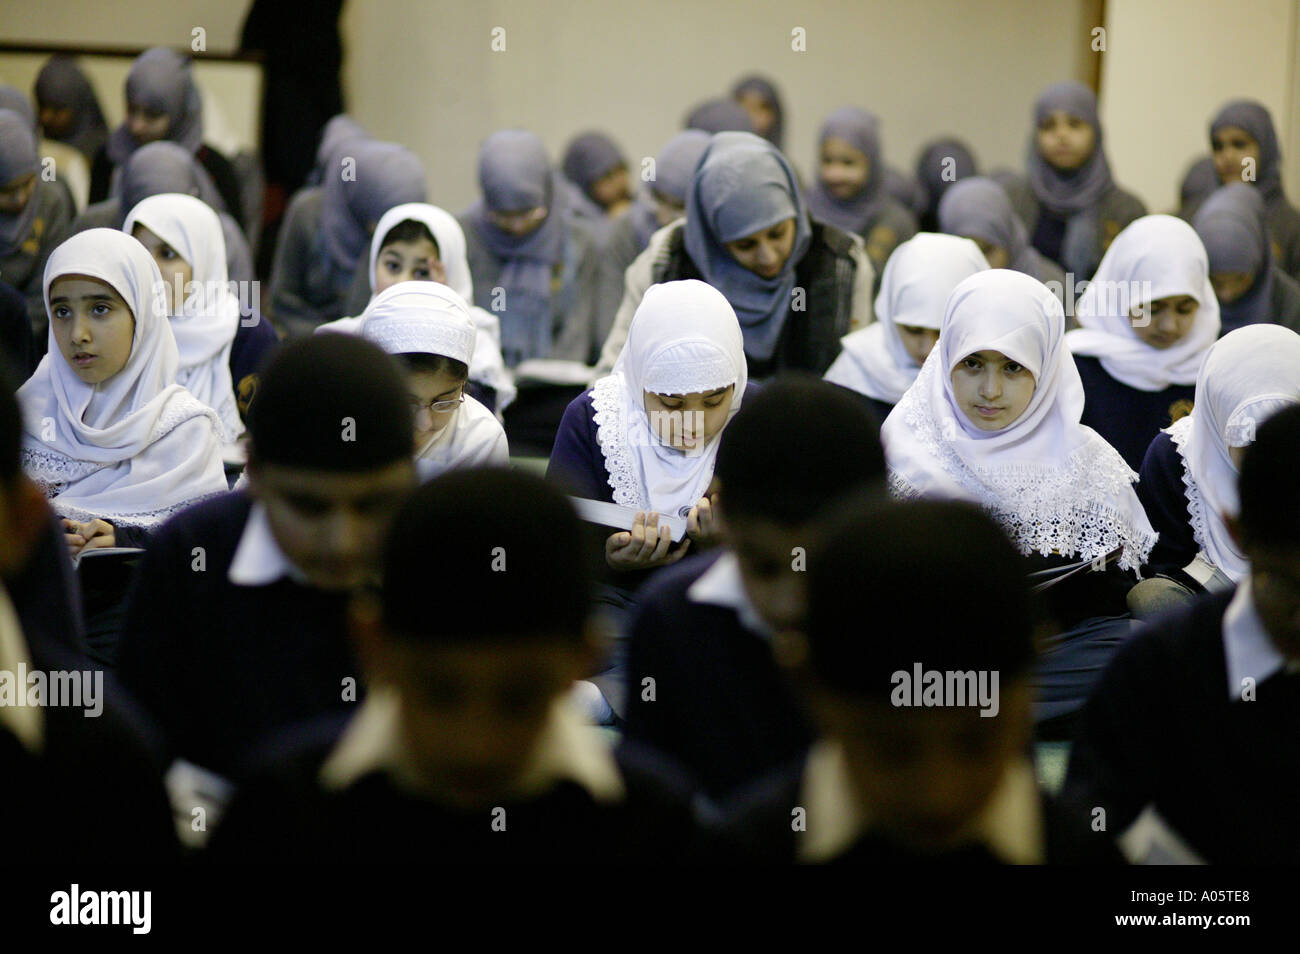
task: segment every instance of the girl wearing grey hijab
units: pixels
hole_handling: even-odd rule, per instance
[[[145,199],[158,194],[179,193],[198,197],[218,213],[225,242],[228,278],[250,289],[254,278],[251,250],[242,229],[226,210],[224,202],[207,172],[192,154],[176,143],[164,140],[150,143],[134,151],[124,164],[113,195],[88,207],[72,224],[70,234],[98,227],[121,229],[128,211]]]
[[[56,54],[49,59],[38,74],[34,89],[42,127],[47,138],[66,143],[81,152],[87,161],[91,161],[108,136],[107,126],[97,95],[74,58],[63,54]]]
[[[1191,222],[1207,251],[1210,281],[1220,305],[1221,336],[1248,324],[1276,323],[1300,332],[1300,285],[1276,265],[1267,228],[1264,205],[1259,192],[1243,182],[1230,182],[1208,196]]]
[[[67,190],[42,178],[36,135],[29,117],[9,109],[0,109],[0,277],[25,297],[37,348],[43,354],[48,324],[44,298],[44,266],[49,254],[65,237],[74,214],[72,201]]]
[[[917,224],[912,212],[894,196],[888,185],[889,173],[883,162],[878,119],[872,114],[856,107],[845,107],[832,112],[824,122],[819,137],[819,167],[817,179],[809,191],[809,210],[820,220],[861,236],[876,274],[881,276],[886,261],[896,246],[916,234]]]
[[[488,137],[479,149],[478,172],[482,196],[459,218],[464,231],[476,305],[499,315],[502,354],[508,368],[530,359],[557,359],[589,364],[593,361],[616,300],[614,276],[602,254],[602,239],[589,222],[573,212],[562,175],[553,169],[540,138],[529,131],[501,130]]]
[[[1025,225],[1033,247],[1073,275],[1076,283],[1091,277],[1110,243],[1129,223],[1147,213],[1141,200],[1114,183],[1106,158],[1095,93],[1079,82],[1062,82],[1049,87],[1037,99],[1033,114],[1035,130],[1027,151],[1026,177],[1013,179],[1007,185],[1011,203]]]
[[[363,138],[349,138],[338,144],[321,185],[301,188],[290,201],[275,254],[270,281],[271,318],[288,339],[309,335],[321,324],[343,317],[345,303],[358,271],[368,271],[368,250],[372,231],[386,210],[405,203],[427,201],[427,181],[421,161],[407,148],[398,144]]]
[[[1263,201],[1274,257],[1285,272],[1300,282],[1300,213],[1287,199],[1281,180],[1281,158],[1277,137],[1270,113],[1261,103],[1249,100],[1235,100],[1222,107],[1211,122],[1210,133],[1213,161],[1219,181],[1224,183],[1239,181],[1254,187]]]
[[[938,219],[940,231],[974,240],[992,268],[1006,268],[1022,272],[1055,289],[1064,288],[1065,274],[1057,264],[1047,259],[1029,244],[1025,227],[1014,211],[1004,189],[992,179],[973,176],[952,184],[944,194],[938,205]]]
[[[229,159],[203,142],[202,100],[187,58],[168,48],[156,47],[143,52],[135,61],[125,83],[127,115],[123,122],[110,133],[103,149],[98,152],[92,165],[90,203],[100,202],[116,189],[113,182],[125,162],[136,149],[151,142],[165,139],[176,143],[193,155],[208,173],[222,197],[227,212],[243,227],[240,185]]]
[[[741,324],[746,357],[753,379],[764,378],[788,369],[823,374],[841,350],[840,339],[850,331],[871,321],[871,291],[874,275],[860,237],[812,218],[787,159],[768,142],[750,133],[725,132],[714,136],[697,166],[688,195],[685,219],[659,231],[627,270],[624,297],[597,370],[612,367],[626,339],[632,316],[650,284],[699,278],[723,292]]]
[[[641,190],[628,212],[611,227],[607,248],[608,259],[620,281],[626,269],[645,248],[655,232],[685,215],[686,196],[696,167],[710,140],[710,134],[694,129],[680,132],[667,142],[655,160],[653,179],[643,182]]]

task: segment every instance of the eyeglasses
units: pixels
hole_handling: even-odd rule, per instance
[[[456,398],[442,401],[434,401],[426,403],[411,399],[409,403],[413,415],[417,414],[422,410],[428,410],[432,412],[446,412],[454,410],[466,400],[463,393]]]

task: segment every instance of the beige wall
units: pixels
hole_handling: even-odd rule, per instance
[[[1248,97],[1261,101],[1273,114],[1284,159],[1283,180],[1294,203],[1300,192],[1300,77],[1295,50],[1300,29],[1300,0],[1106,0],[1107,52],[1103,55],[1101,108],[1109,158],[1116,178],[1159,212],[1176,207],[1178,183],[1190,162],[1208,152],[1208,124],[1214,112],[1229,98]]]
[[[346,82],[352,110],[380,136],[403,139],[426,159],[436,184],[433,201],[459,211],[476,196],[475,153],[478,143],[494,129],[519,124],[537,131],[557,158],[571,134],[590,126],[610,131],[632,157],[653,155],[678,128],[686,111],[699,100],[724,92],[732,79],[747,71],[761,70],[778,79],[787,100],[787,150],[799,169],[811,169],[816,131],[826,112],[845,104],[861,104],[881,115],[888,161],[911,168],[920,145],[941,132],[967,137],[982,163],[1020,165],[1033,95],[1046,83],[1076,75],[1083,4],[1067,0],[911,0],[827,0],[814,4],[781,0],[609,0],[603,3],[491,1],[416,4],[405,0],[354,0],[345,13]],[[492,28],[505,28],[506,51],[490,51]],[[791,51],[791,30],[806,30],[807,52]]]

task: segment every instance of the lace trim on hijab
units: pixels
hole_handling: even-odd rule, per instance
[[[938,461],[945,472],[965,488],[978,487],[973,496],[1003,527],[1023,555],[1100,557],[1121,544],[1125,548],[1118,565],[1121,569],[1136,570],[1146,562],[1158,535],[1135,526],[1120,510],[1104,502],[1124,496],[1138,477],[1112,448],[1095,435],[1060,464],[1021,464],[991,468],[971,468],[962,461],[941,436],[935,422],[918,407],[913,388],[900,401],[899,411],[924,448]],[[921,492],[901,475],[891,471],[888,484],[894,496],[906,500],[921,496]]]
[[[593,419],[597,426],[597,438],[608,473],[608,482],[613,491],[614,503],[648,510],[649,503],[638,475],[636,461],[628,445],[627,422],[623,420],[622,392],[625,384],[621,373],[612,373],[597,381],[592,389]]]
[[[24,473],[42,489],[47,497],[55,498],[71,485],[106,467],[117,466],[108,463],[75,459],[58,452],[41,448],[24,447],[21,451],[21,462]],[[182,424],[195,417],[204,416],[209,418],[218,434],[224,433],[218,414],[187,392],[181,391],[168,400],[150,431],[148,444],[153,444]],[[112,514],[116,522],[140,526],[151,526],[161,523],[175,513],[221,492],[197,496],[167,507],[135,514]],[[70,507],[59,507],[58,511],[61,515],[84,521],[105,518],[105,513],[94,513]]]
[[[1193,429],[1194,419],[1193,415],[1186,415],[1164,431],[1169,434],[1180,456],[1182,467],[1182,479],[1187,506],[1195,541],[1201,553],[1207,550],[1207,542],[1210,538],[1206,512],[1206,506],[1192,473],[1187,452]]]

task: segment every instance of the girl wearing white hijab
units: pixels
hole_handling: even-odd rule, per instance
[[[1223,589],[1241,581],[1250,572],[1247,560],[1229,532],[1225,517],[1236,516],[1239,506],[1237,492],[1238,464],[1244,448],[1253,441],[1255,429],[1274,413],[1300,401],[1300,334],[1277,325],[1255,324],[1230,332],[1210,348],[1197,379],[1194,411],[1155,437],[1143,463],[1138,493],[1161,538],[1151,555],[1148,567],[1161,577],[1143,582],[1144,589],[1155,592],[1156,587],[1180,601],[1206,589]],[[1156,606],[1143,604],[1143,615],[1168,605],[1165,598]]]
[[[829,381],[868,396],[882,422],[915,379],[921,366],[937,340],[945,305],[952,290],[965,278],[990,267],[974,241],[950,235],[921,233],[899,245],[886,263],[880,289],[875,302],[876,322],[843,338],[843,350],[824,376]]]
[[[54,510],[63,518],[70,549],[141,545],[149,530],[190,503],[228,489],[220,452],[221,425],[216,413],[176,382],[180,358],[168,319],[158,268],[140,242],[119,231],[93,228],[69,239],[52,252],[43,277],[50,320],[49,350],[30,379],[17,392],[24,411],[23,468],[47,492]]]
[[[230,366],[231,351],[240,323],[240,308],[228,282],[225,244],[220,220],[216,212],[202,200],[188,195],[171,193],[150,197],[137,204],[127,215],[122,230],[140,241],[153,257],[160,270],[170,305],[170,323],[179,353],[180,366],[176,381],[218,414],[225,432],[225,444],[233,443],[244,431],[232,384]]]
[[[1208,255],[1191,225],[1170,215],[1149,215],[1136,220],[1116,237],[1074,310],[1081,327],[1068,333],[1066,341],[1075,357],[1087,398],[1082,421],[1110,441],[1134,470],[1139,468],[1148,445],[1158,431],[1188,413],[1200,364],[1221,330],[1219,307],[1208,276]]]
[[[882,428],[892,490],[899,495],[973,500],[997,518],[1033,569],[1051,569],[1073,561],[1098,559],[1122,545],[1117,567],[1080,576],[1050,590],[1049,611],[1058,633],[1042,658],[1036,678],[1038,720],[1068,717],[1081,705],[1092,680],[1129,630],[1125,599],[1157,538],[1132,487],[1136,475],[1097,433],[1079,422],[1084,402],[1082,384],[1064,343],[1064,313],[1054,294],[1040,282],[1013,270],[989,270],[972,275],[957,286],[947,302],[938,344]]]
[[[390,209],[377,222],[371,242],[366,281],[354,280],[348,299],[349,313],[360,315],[375,295],[399,281],[429,280],[446,284],[468,303],[473,303],[473,285],[467,256],[464,232],[455,217],[444,209],[424,203],[403,203]],[[517,394],[512,375],[505,366],[501,353],[499,319],[491,312],[470,304],[470,313],[476,327],[476,341],[469,373],[471,392],[500,417]],[[358,319],[346,318],[325,325],[332,330],[345,330]]]
[[[432,281],[408,281],[392,285],[378,294],[360,317],[357,332],[405,363],[415,419],[415,455],[422,477],[428,479],[451,468],[509,465],[508,445],[502,426],[487,408],[463,391],[476,342],[477,329],[465,300],[448,286]]]
[[[651,285],[638,307],[614,370],[568,406],[551,454],[547,476],[577,495],[626,505],[643,512],[632,531],[612,534],[605,543],[606,562],[617,570],[640,570],[673,562],[685,553],[690,539],[703,540],[712,533],[712,505],[707,496],[722,432],[741,405],[748,377],[742,332],[734,310],[720,291],[697,279]],[[671,549],[666,528],[656,531],[659,513],[687,517],[689,539]]]

